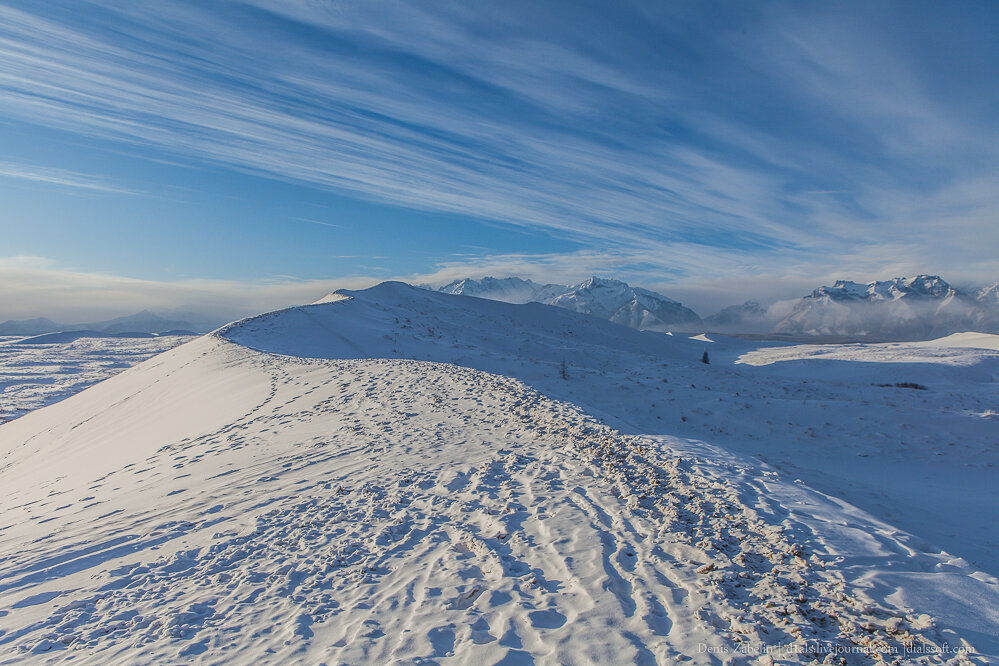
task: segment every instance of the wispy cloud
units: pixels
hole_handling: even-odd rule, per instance
[[[79,173],[62,169],[4,162],[0,162],[0,178],[8,178],[75,189],[120,194],[140,194],[137,191],[117,185],[103,177]]]
[[[332,223],[318,220],[310,219],[312,218],[295,217],[294,220],[307,223],[323,226],[334,228],[342,228],[342,225]]]
[[[867,3],[729,8],[639,3],[536,3],[484,5],[409,2],[315,3],[302,0],[202,3],[179,1],[148,3],[81,3],[75,8],[0,8],[0,113],[20,120],[282,179],[304,182],[380,202],[539,229],[666,276],[701,281],[738,270],[752,273],[762,263],[794,266],[823,261],[851,271],[865,270],[893,252],[905,265],[939,257],[945,265],[988,265],[994,253],[987,243],[967,244],[960,264],[952,256],[970,237],[991,232],[982,220],[995,219],[999,203],[980,190],[970,202],[959,184],[969,180],[994,185],[999,174],[994,91],[965,99],[982,81],[949,79],[892,28],[896,15]],[[108,184],[50,172],[51,182],[97,189]],[[954,233],[936,250],[943,222]],[[961,64],[960,54],[937,58],[945,64]]]

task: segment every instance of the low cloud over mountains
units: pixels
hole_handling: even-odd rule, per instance
[[[864,283],[840,280],[831,286],[821,286],[800,299],[763,305],[758,300],[730,306],[704,319],[680,303],[661,294],[616,280],[594,277],[575,285],[540,284],[516,277],[502,278],[462,279],[440,287],[438,291],[516,303],[540,302],[603,318],[641,330],[664,331],[709,331],[725,333],[774,334],[798,337],[839,336],[881,339],[919,339],[942,336],[961,331],[999,332],[999,283],[973,291],[960,291],[938,276],[919,276]]]

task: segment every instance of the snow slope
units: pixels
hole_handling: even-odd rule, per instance
[[[840,499],[811,489],[780,469],[703,440],[730,437],[707,426],[738,427],[708,411],[743,394],[769,415],[766,399],[748,395],[800,383],[733,360],[752,350],[749,343],[712,336],[710,367],[698,362],[707,342],[645,333],[542,305],[513,305],[433,293],[389,283],[330,302],[249,318],[162,354],[72,397],[0,427],[0,662],[62,660],[86,663],[413,663],[421,661],[512,663],[742,663],[763,646],[785,646],[777,660],[807,663],[810,649],[849,649],[847,663],[869,663],[875,653],[931,664],[958,657],[984,664],[998,655],[999,598],[995,578]],[[969,656],[942,651],[965,641],[978,650]],[[821,389],[844,399],[839,385]]]
[[[767,461],[816,488],[835,495],[966,559],[994,574],[999,573],[999,534],[993,526],[998,499],[999,433],[995,414],[999,409],[999,353],[994,350],[951,344],[953,338],[994,340],[994,336],[963,334],[938,341],[915,343],[796,345],[727,352],[758,381],[752,390],[742,385],[743,409],[724,408],[712,410],[711,419],[726,425],[706,425],[711,441]],[[726,351],[712,349],[712,358],[726,359]],[[729,394],[738,386],[727,381]],[[720,381],[712,388],[726,390]],[[909,388],[914,384],[927,390]]]
[[[920,343],[914,343],[920,346],[939,347],[955,347],[987,349],[999,351],[999,335],[970,332],[959,332],[945,337]]]

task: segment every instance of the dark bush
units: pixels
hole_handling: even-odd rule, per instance
[[[928,387],[917,383],[909,382],[899,382],[894,384],[878,384],[877,386],[881,387],[896,388],[903,388],[919,390],[928,390]]]

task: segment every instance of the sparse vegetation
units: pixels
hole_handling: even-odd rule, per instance
[[[897,388],[904,388],[918,390],[928,390],[928,387],[917,383],[911,382],[900,382],[892,384],[876,384],[880,387]]]

